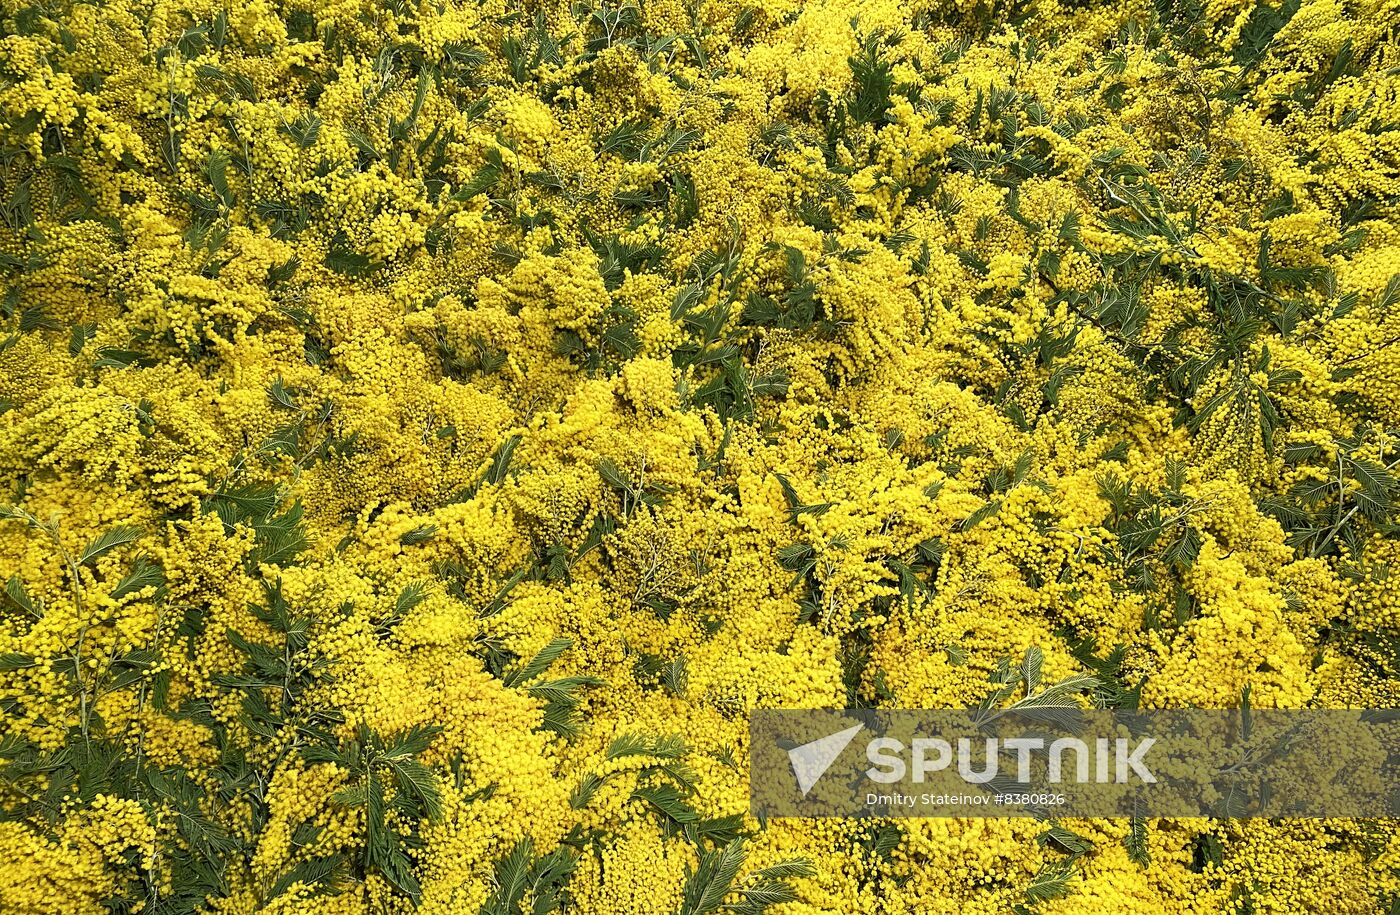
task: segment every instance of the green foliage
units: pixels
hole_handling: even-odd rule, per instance
[[[1124,837],[1123,842],[1130,859],[1140,867],[1148,867],[1151,863],[1151,858],[1148,837],[1147,821],[1142,817],[1135,815],[1130,820],[1129,831]]]
[[[1060,825],[1053,825],[1036,837],[1037,844],[1063,852],[1071,859],[1078,859],[1091,853],[1094,847],[1093,842]]]
[[[892,61],[882,56],[888,41],[885,35],[878,31],[866,37],[862,43],[860,52],[848,60],[855,82],[856,90],[854,98],[847,103],[847,109],[850,119],[858,124],[884,123],[891,104],[891,93],[894,87]]]
[[[741,915],[758,915],[772,906],[794,901],[798,898],[790,882],[793,878],[813,876],[817,871],[804,859],[792,859],[753,872],[741,879],[738,874],[746,858],[743,838],[736,838],[723,847],[713,851],[701,851],[696,868],[688,867],[682,904],[675,915],[702,915],[723,911],[735,912]],[[735,901],[726,903],[731,896]]]
[[[28,593],[23,581],[17,573],[11,576],[6,582],[3,593],[4,600],[12,606],[37,619],[42,618],[42,613],[40,607]]]
[[[1110,514],[1104,525],[1117,536],[1117,545],[1106,549],[1105,559],[1121,567],[1134,590],[1147,594],[1157,591],[1159,577],[1166,572],[1178,578],[1193,566],[1203,543],[1202,533],[1194,519],[1205,507],[1182,493],[1184,468],[1179,464],[1169,463],[1167,470],[1167,486],[1159,493],[1119,478],[1112,470],[1099,478],[1100,496],[1110,504]]]
[[[572,640],[565,638],[555,638],[526,663],[505,674],[503,681],[507,687],[524,687],[529,695],[544,702],[542,727],[562,736],[573,736],[578,730],[577,709],[582,700],[581,688],[607,685],[597,677],[582,675],[570,676],[542,682],[534,682],[549,669],[560,656],[572,646]]]
[[[479,911],[479,915],[544,915],[567,908],[569,900],[567,885],[577,861],[577,853],[565,844],[546,855],[540,856],[535,853],[532,840],[527,836],[519,841],[508,854],[495,862],[495,888]]]
[[[991,689],[978,704],[973,720],[981,726],[1011,713],[1020,719],[1038,720],[1072,732],[1082,727],[1084,703],[1080,696],[1093,696],[1100,683],[1096,677],[1084,674],[1071,676],[1044,687],[1039,679],[1044,654],[1039,647],[1031,645],[1017,664],[1004,657],[990,675]],[[1021,697],[1013,700],[1019,691]]]
[[[312,634],[316,621],[312,616],[295,612],[283,595],[281,580],[263,581],[264,604],[248,606],[249,614],[273,634],[270,641],[255,640],[232,628],[226,631],[227,638],[244,658],[241,672],[215,677],[218,685],[241,697],[240,724],[259,737],[271,741],[290,740],[292,748],[310,741],[327,741],[332,728],[343,720],[338,711],[306,704],[303,697],[316,686],[331,681],[330,662],[312,647]]]
[[[1127,647],[1121,644],[1116,645],[1102,657],[1097,655],[1098,645],[1092,637],[1082,639],[1075,637],[1072,632],[1061,632],[1067,639],[1072,655],[1094,675],[1098,682],[1094,690],[1094,703],[1096,707],[1131,710],[1138,709],[1145,676],[1130,686],[1125,677],[1125,663],[1127,656]]]
[[[80,553],[77,558],[77,565],[89,565],[105,554],[117,548],[137,541],[142,536],[143,531],[140,527],[132,525],[124,525],[109,530],[88,544]]]
[[[1071,881],[1075,874],[1074,858],[1070,857],[1047,863],[1039,870],[1025,889],[1025,898],[1033,906],[1063,897],[1069,894]]]
[[[378,873],[416,903],[421,895],[410,853],[421,845],[418,833],[420,821],[440,819],[442,812],[441,789],[433,772],[416,758],[428,748],[441,728],[420,726],[384,739],[361,725],[353,739],[310,745],[302,750],[302,756],[310,762],[332,762],[349,771],[348,784],[334,795],[335,803],[361,809],[365,821],[363,844],[356,863],[363,873]],[[394,789],[392,797],[387,793],[390,783]]]
[[[1394,446],[1387,443],[1385,430],[1362,427],[1356,436],[1335,440],[1329,454],[1313,442],[1293,444],[1284,450],[1285,461],[1298,466],[1316,468],[1312,478],[1295,483],[1286,494],[1261,500],[1261,508],[1271,513],[1287,529],[1289,543],[1301,554],[1312,557],[1335,556],[1344,552],[1355,558],[1364,555],[1366,540],[1371,533],[1392,534],[1397,530],[1396,513],[1400,503],[1400,482],[1392,471],[1400,462],[1400,456],[1392,457]]]

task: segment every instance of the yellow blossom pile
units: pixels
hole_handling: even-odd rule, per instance
[[[992,694],[998,665],[1038,649],[1047,679],[1092,674],[1092,701],[1111,707],[1395,708],[1400,702],[1400,8],[1398,0],[482,0],[2,0],[0,41],[0,913],[181,915],[880,913],[1377,913],[1400,904],[1400,832],[1369,820],[758,820],[749,814],[748,713],[765,708],[960,708]]]

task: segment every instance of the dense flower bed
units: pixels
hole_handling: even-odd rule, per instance
[[[747,712],[766,707],[960,707],[1004,691],[1033,656],[1047,681],[1092,673],[1083,701],[1116,707],[1396,707],[1400,696],[1400,483],[1400,8],[1395,0],[1182,1],[664,0],[579,3],[327,0],[6,2],[0,5],[0,912],[13,913],[707,913],[1360,913],[1385,911],[1400,889],[1400,837],[1384,823],[1341,821],[1073,820],[757,821],[748,815]]]

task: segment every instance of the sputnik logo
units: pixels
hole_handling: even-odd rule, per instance
[[[805,797],[816,783],[854,738],[863,728],[864,724],[857,724],[849,728],[788,750],[791,763],[801,793]]]

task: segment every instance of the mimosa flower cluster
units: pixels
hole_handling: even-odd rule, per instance
[[[1077,701],[1105,707],[1396,708],[1400,703],[1400,12],[1398,0],[810,0],[244,0],[0,1],[0,912],[208,915],[868,913],[1375,913],[1400,905],[1400,833],[1378,822],[1230,820],[757,820],[748,814],[748,713],[760,708],[957,708],[1002,696],[1033,661],[1045,683],[1083,677]]]

